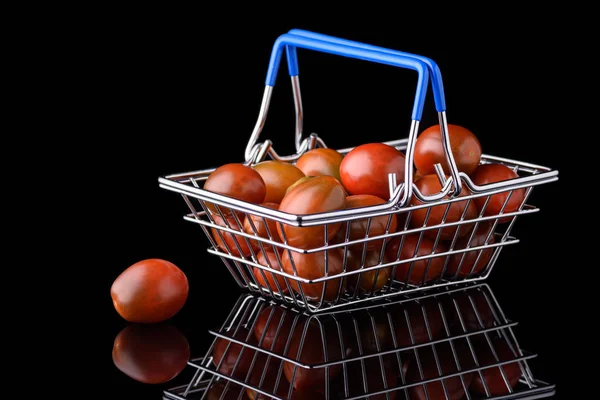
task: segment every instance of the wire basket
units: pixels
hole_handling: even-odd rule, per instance
[[[319,147],[327,147],[323,139],[314,133],[302,140],[303,112],[298,75],[296,47],[412,69],[418,71],[418,82],[408,138],[385,143],[404,153],[406,161],[404,181],[398,184],[394,173],[389,176],[389,199],[385,204],[306,215],[291,214],[202,189],[204,182],[216,168],[159,177],[159,187],[181,194],[190,211],[184,218],[200,225],[210,242],[209,252],[220,257],[239,285],[248,290],[303,309],[311,313],[415,291],[487,278],[504,246],[519,243],[510,233],[518,216],[535,213],[539,209],[527,203],[533,187],[558,180],[558,171],[534,164],[483,154],[480,164],[498,163],[510,167],[518,178],[477,186],[468,175],[458,170],[450,148],[443,85],[439,69],[433,61],[424,57],[300,30],[293,30],[277,39],[271,56],[264,95],[256,125],[246,148],[244,164],[252,166],[269,159],[293,163],[306,151]],[[435,166],[442,190],[438,194],[423,195],[414,182],[414,149],[429,79],[430,79],[450,173],[446,176],[440,164]],[[277,70],[285,47],[296,108],[295,155],[281,156],[275,151],[270,140],[258,143],[258,139],[266,120]],[[323,242],[307,249],[291,244],[285,232],[291,230],[308,233],[320,232]],[[487,205],[501,198],[503,205],[495,212]],[[351,233],[352,226],[363,226],[361,238]],[[344,156],[353,148],[337,149]],[[466,186],[470,195],[458,197]],[[306,274],[306,265],[311,265],[311,272]],[[476,209],[475,215],[466,211]]]
[[[178,399],[203,398],[210,392],[209,398],[250,398],[299,399],[307,396],[328,399],[378,398],[383,399],[481,399],[496,398],[517,399],[548,397],[554,393],[554,385],[534,379],[528,361],[537,355],[521,350],[512,328],[518,324],[507,319],[488,286],[484,284],[467,284],[452,288],[443,288],[422,296],[397,299],[380,306],[366,305],[361,308],[308,315],[251,294],[241,296],[221,329],[209,332],[216,337],[205,356],[188,362],[196,372],[189,384],[168,390],[164,394]]]

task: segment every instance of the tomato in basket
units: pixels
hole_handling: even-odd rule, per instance
[[[349,222],[350,226],[350,233],[349,240],[354,240],[365,239],[368,233],[368,237],[380,236],[390,232],[395,232],[397,227],[397,218],[395,214],[389,214],[380,216],[353,220]],[[376,196],[375,195],[351,195],[346,198],[346,209],[362,208],[371,206],[385,204],[386,201]],[[370,240],[366,242],[366,247],[368,251],[375,251],[380,250],[384,243],[384,238],[377,240]],[[358,250],[362,250],[364,242],[351,246]],[[345,232],[344,226],[341,230]]]
[[[288,287],[283,276],[254,267],[253,270],[253,274],[259,286],[269,289],[275,293],[287,294],[289,291]],[[279,261],[282,259],[281,252],[277,249],[268,245],[271,249],[267,250],[266,247],[264,252],[261,250],[257,251],[257,260],[259,264],[269,267],[278,271],[281,271]],[[277,251],[279,254],[279,259],[275,253]]]
[[[431,226],[441,224],[448,205],[449,207],[444,223],[458,222],[464,214],[464,220],[475,219],[478,215],[477,207],[473,201],[465,200],[441,205],[420,208],[413,210],[409,225],[413,228],[423,227],[427,221],[427,226]],[[442,186],[436,174],[430,174],[424,176],[414,183],[421,193],[425,195],[433,195],[441,192]],[[445,240],[451,240],[458,230],[458,238],[468,234],[472,228],[474,224],[462,224],[441,228],[440,239]],[[427,229],[424,234],[434,240],[438,234],[439,229]],[[463,185],[459,198],[472,194],[469,189]],[[420,205],[425,204],[413,195],[411,202],[412,205]],[[449,198],[446,195],[444,199]],[[431,210],[428,215],[429,208]]]
[[[315,176],[306,179],[288,191],[280,203],[279,210],[285,212],[296,215],[305,215],[340,210],[345,207],[347,193],[337,179],[330,176]],[[291,246],[306,249],[319,247],[325,245],[325,225],[319,225],[303,227],[298,227],[286,224],[277,224],[278,233],[281,239]],[[327,239],[331,240],[336,234],[342,223],[327,224]]]
[[[299,157],[295,165],[307,176],[319,176],[321,175],[332,176],[339,180],[340,180],[340,165],[343,159],[343,155],[335,150],[330,148],[317,148],[308,151]]]
[[[450,170],[443,146],[440,125],[438,124],[427,128],[419,135],[415,144],[414,155],[414,163],[421,175],[435,174],[434,164],[440,163],[445,173],[449,175]],[[480,143],[478,139],[473,132],[464,127],[452,124],[448,124],[448,133],[450,140],[452,154],[456,163],[458,170],[469,175],[476,169],[480,162],[482,151]]]
[[[486,248],[482,250],[474,250],[461,253],[457,253],[451,256],[448,263],[447,269],[445,273],[447,277],[452,278],[455,276],[463,278],[478,274],[483,271],[488,264],[494,252],[494,248]],[[476,230],[458,239],[456,242],[453,250],[461,250],[495,243],[495,237],[494,233],[489,234],[493,226],[491,222],[481,221]]]
[[[404,181],[405,164],[405,155],[393,147],[383,143],[369,143],[358,146],[353,149],[345,156],[340,165],[340,174],[342,183],[350,195],[367,194],[373,195],[385,199],[390,199],[388,174],[392,173],[396,173],[396,183],[400,183]]]
[[[369,293],[375,292],[383,288],[388,281],[391,273],[391,268],[378,268],[360,273],[360,279],[359,274],[349,275],[347,279],[349,289]],[[346,258],[347,271],[355,271],[360,269],[363,264],[365,268],[379,265],[380,251],[369,251],[365,252],[364,264],[362,260],[364,252],[360,249],[354,249],[347,252]]]
[[[264,180],[258,172],[250,167],[239,163],[231,163],[221,166],[211,173],[204,184],[203,189],[209,191],[231,197],[240,200],[256,204],[259,204],[265,201],[266,187]],[[216,205],[212,203],[207,203],[207,207],[211,213],[219,215]],[[226,207],[219,207],[224,216],[230,214],[231,210]]]
[[[282,242],[277,231],[277,227],[278,223],[273,219],[252,214],[248,214],[243,222],[243,231],[248,234],[257,236],[277,242]],[[276,203],[267,202],[260,204],[263,206],[268,208],[277,210],[280,205]],[[259,241],[250,239],[253,249],[260,249]],[[262,242],[264,248],[272,248],[272,245]]]
[[[289,163],[273,160],[267,160],[254,165],[253,169],[260,174],[266,186],[266,194],[263,201],[266,203],[280,203],[283,198],[288,187],[305,175],[299,168]]]
[[[256,241],[237,234],[233,234],[223,230],[211,227],[212,236],[218,248],[224,252],[229,252],[233,255],[239,257],[248,257],[252,254],[251,249],[257,250],[258,246],[258,242]],[[212,216],[216,225],[236,231],[242,231],[238,222],[243,223],[240,217],[236,218],[231,214],[224,219],[217,215]]]
[[[507,213],[518,211],[525,198],[526,189],[522,188],[512,192],[508,191],[486,196],[478,197],[473,200],[481,212],[486,202],[487,197],[490,197],[484,212],[484,216],[494,216],[500,214],[500,212]],[[502,164],[495,163],[493,164],[483,164],[476,169],[471,176],[472,181],[479,186],[483,186],[487,184],[518,178],[520,176],[510,168]],[[499,218],[499,223],[509,222],[513,217]],[[506,205],[502,211],[502,208],[506,202]]]

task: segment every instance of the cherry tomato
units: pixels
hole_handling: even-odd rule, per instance
[[[393,312],[396,341],[399,347],[407,347],[416,344],[423,344],[442,337],[443,329],[443,320],[436,299],[425,299],[419,302],[412,301],[407,303],[403,303],[394,308]],[[408,322],[406,317],[408,314]]]
[[[438,378],[444,375],[454,374],[459,372],[452,350],[448,342],[443,342],[435,345],[436,357],[431,346],[426,346],[418,349],[418,354],[423,374],[421,378],[418,363],[412,363],[407,373],[407,381],[411,383]],[[421,400],[461,400],[465,395],[465,388],[468,389],[473,379],[473,373],[465,373],[460,375],[456,375],[448,378],[435,380],[425,384],[416,385],[409,388],[410,399]],[[462,370],[466,369],[464,359],[465,355],[465,350],[464,346],[459,346],[460,340],[454,340],[453,344],[459,356],[460,365]],[[438,369],[437,361],[439,361],[441,372]],[[446,397],[444,386],[448,393],[448,397]],[[461,380],[461,376],[464,383],[464,387]]]
[[[353,290],[358,288],[360,291],[369,293],[380,290],[388,281],[390,276],[391,268],[381,268],[363,272],[362,272],[359,279],[358,274],[354,275],[350,275],[347,279],[349,288]],[[362,250],[348,250],[346,258],[347,271],[354,271],[360,269],[362,264]],[[368,251],[365,255],[364,268],[378,265],[380,256],[379,251]],[[358,278],[359,280],[357,285]]]
[[[474,373],[474,378],[470,388],[473,392],[484,395],[486,394],[483,383],[488,387],[491,396],[498,396],[510,393],[500,370],[501,367],[505,375],[511,388],[516,386],[521,376],[521,370],[518,362],[513,362],[499,366],[482,369],[481,372],[482,376],[478,373]],[[510,348],[505,339],[501,337],[497,337],[491,342],[499,359],[496,359],[487,341],[483,339],[475,341],[475,352],[482,368],[500,362],[509,361],[518,357]]]
[[[181,373],[186,366],[190,356],[190,348],[187,340],[183,334],[173,326],[160,324],[144,325],[133,324],[126,327],[119,333],[115,339],[112,352],[113,361],[116,367],[131,378],[140,382],[150,384],[159,384],[169,381]]]
[[[483,271],[488,264],[494,252],[494,248],[487,248],[483,250],[473,250],[468,252],[455,254],[450,257],[446,271],[446,275],[451,278],[455,276],[466,278],[477,274]],[[492,233],[487,241],[487,239],[493,225],[491,222],[481,221],[471,238],[472,233],[459,238],[455,244],[454,250],[461,250],[469,248],[491,244],[495,242],[494,234]]]
[[[340,165],[343,159],[343,155],[333,149],[327,148],[317,148],[308,151],[299,157],[295,165],[307,176],[322,176],[320,175],[331,176],[340,181]]]
[[[294,266],[298,277],[308,279],[315,279],[325,277],[325,267],[328,266],[328,276],[334,276],[343,272],[343,251],[338,248],[327,250],[327,265],[325,262],[325,251],[304,254],[296,252],[283,251],[282,264],[284,271],[289,274],[294,274]],[[336,299],[338,295],[338,291],[343,295],[346,283],[346,279],[333,279],[316,283],[307,283],[299,282],[293,279],[288,279],[292,289],[300,294],[300,285],[305,296],[309,299],[320,301],[332,301]],[[323,297],[323,290],[325,286],[324,299]]]
[[[279,210],[292,214],[305,215],[344,209],[346,198],[346,193],[343,187],[335,178],[328,176],[316,176],[308,179],[296,186],[286,194],[280,205]],[[297,227],[285,224],[276,224],[281,239],[287,238],[287,243],[291,246],[306,249],[319,247],[325,245],[325,225],[320,225],[305,227]],[[331,240],[336,234],[342,223],[327,224],[328,230],[327,239]]]
[[[209,191],[227,196],[244,201],[257,204],[264,202],[266,191],[266,186],[264,181],[259,173],[250,167],[239,163],[230,163],[222,166],[214,170],[208,177],[204,184],[203,189]],[[211,213],[218,214],[215,204],[207,202],[207,207]],[[224,207],[219,207],[222,213],[226,215],[230,214],[231,210]]]
[[[272,240],[272,241],[281,242],[281,240],[277,231],[277,227],[278,223],[274,219],[265,218],[255,215],[248,214],[243,222],[243,231],[246,233],[259,236],[259,237]],[[277,210],[279,208],[279,204],[275,203],[270,203],[265,203],[260,204],[265,207]],[[260,249],[260,245],[258,241],[250,239],[251,243],[253,249],[258,250]],[[263,246],[266,248],[272,249],[272,245],[263,242]]]
[[[381,364],[378,357],[364,359],[363,362],[359,361],[353,361],[349,363],[348,368],[349,397],[360,397],[364,396],[370,400],[395,400],[397,395],[397,390],[392,390],[398,383],[397,365],[395,369]],[[377,392],[384,391],[389,389],[387,397],[385,392],[383,393],[366,397],[367,394]],[[385,386],[384,383],[384,377],[382,377],[382,372],[385,377]]]
[[[256,164],[253,168],[255,171],[259,173],[266,185],[266,195],[263,202],[272,203],[280,203],[283,198],[288,187],[305,175],[300,169],[293,165],[285,162],[270,160]]]
[[[261,310],[257,318],[253,331],[256,339],[259,343],[259,346],[265,349],[276,353],[282,355],[291,333],[292,326],[298,314],[287,311],[287,309],[277,306],[269,306]],[[298,325],[300,322],[296,322]]]
[[[168,261],[160,259],[146,259],[131,265],[118,276],[111,286],[111,297],[115,308],[121,317],[130,322],[147,323],[161,322],[172,317],[180,311],[187,299],[189,287],[186,275],[175,265]]]
[[[210,388],[206,391],[206,400],[238,400],[241,394],[242,400],[243,398],[244,387],[227,380],[223,379],[212,384]]]
[[[513,191],[511,195],[509,191],[499,193],[489,196],[478,197],[473,200],[480,212],[484,207],[487,197],[491,197],[484,211],[484,216],[492,216],[500,214],[500,212],[507,213],[518,211],[525,199],[526,190],[522,188]],[[471,176],[472,181],[479,186],[483,186],[487,184],[518,178],[518,174],[508,167],[502,164],[483,164],[476,169]],[[503,223],[510,222],[513,217],[499,218],[499,223]]]
[[[414,163],[421,175],[435,174],[434,164],[440,163],[446,174],[450,174],[450,170],[444,150],[441,134],[440,125],[439,124],[428,127],[420,134],[415,144],[414,157]],[[479,165],[482,153],[482,149],[478,138],[468,129],[458,125],[448,124],[448,132],[453,156],[459,171],[464,172],[468,175],[472,173]]]
[[[369,225],[369,218],[354,220],[350,222],[350,233],[349,240],[355,240],[364,239],[367,235],[371,237],[383,235],[387,232],[395,232],[397,227],[397,219],[395,214],[371,217]],[[373,206],[386,203],[386,201],[376,196],[370,195],[351,195],[346,198],[346,209],[350,209]],[[372,240],[366,242],[367,251],[379,251],[384,243],[384,239]],[[363,250],[363,243],[352,246],[358,249]]]
[[[453,335],[458,335],[490,328],[494,326],[496,321],[490,301],[481,290],[468,290],[454,293],[450,296],[443,296],[442,301],[445,314],[449,324],[449,329]]]
[[[258,241],[246,238],[240,235],[230,233],[223,230],[219,230],[211,227],[212,236],[218,248],[223,251],[238,257],[249,257],[251,254],[251,249],[257,250],[258,246]],[[238,221],[243,224],[242,220],[238,217],[237,221],[233,215],[226,215],[226,221],[218,215],[213,215],[214,223],[219,226],[225,227],[237,231],[241,231]]]
[[[405,155],[393,147],[382,143],[371,143],[358,146],[351,150],[344,158],[340,166],[340,170],[341,180],[344,186],[351,195],[366,194],[370,194],[385,199],[390,199],[388,174],[392,173],[396,173],[396,183],[400,183],[404,181],[405,162]]]
[[[212,354],[213,356],[213,362],[216,367],[218,372],[229,376],[236,377],[245,378],[252,364],[255,355],[258,361],[267,356],[250,348],[221,337],[216,339]],[[234,334],[234,338],[248,344],[256,345],[255,337],[246,327],[239,327],[237,332]]]
[[[342,355],[339,340],[335,326],[323,326],[323,333],[322,335],[320,324],[311,319],[304,335],[305,324],[298,325],[292,334],[287,356],[305,365],[314,365],[341,359]],[[325,367],[307,368],[285,361],[283,368],[284,374],[288,381],[295,389],[300,391],[309,390],[315,390],[322,391],[325,385]],[[329,367],[329,380],[333,380],[341,372],[341,364],[337,363]],[[327,350],[327,359],[325,358],[324,345]],[[302,348],[299,347],[303,343]]]
[[[405,283],[409,278],[408,283],[415,285],[421,285],[425,283],[433,281],[439,278],[442,272],[445,262],[447,256],[437,256],[427,259],[422,259],[417,261],[404,263],[396,265],[395,274],[395,279]],[[402,245],[399,256],[400,261],[433,254],[435,241],[423,235],[419,243],[420,233],[406,234],[402,236],[396,236],[386,245],[385,256],[386,263],[394,262],[398,260],[398,247]],[[435,249],[435,253],[447,252],[447,245],[439,240]]]
[[[473,201],[464,200],[466,201],[457,201],[447,204],[430,207],[426,207],[414,210],[410,219],[410,226],[413,228],[423,227],[427,216],[428,209],[431,209],[427,222],[427,226],[437,225],[441,223],[447,208],[449,209],[444,222],[447,223],[458,222],[465,212],[464,219],[467,220],[476,218],[478,214],[477,208]],[[424,176],[414,183],[423,195],[432,195],[441,192],[442,187],[436,174],[431,174]],[[458,237],[462,237],[469,233],[472,228],[473,224],[462,224],[459,229],[457,225],[441,229],[440,240],[451,240],[458,230]],[[428,229],[424,234],[432,239],[436,238],[439,229]],[[471,194],[470,190],[464,185],[459,197],[463,197]],[[411,200],[411,205],[420,205],[425,204],[414,196]],[[449,198],[445,195],[444,199]]]
[[[288,286],[286,285],[285,278],[281,275],[275,274],[259,268],[253,268],[253,274],[259,286],[269,289],[275,293],[280,293],[285,294],[289,292]],[[281,271],[280,262],[278,261],[282,259],[281,252],[279,260],[278,259],[274,249],[269,250],[265,249],[265,252],[259,251],[257,253],[257,260],[259,264]]]

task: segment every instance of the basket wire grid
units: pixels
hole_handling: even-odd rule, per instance
[[[401,399],[528,399],[548,397],[554,394],[554,386],[534,378],[527,361],[537,356],[521,349],[512,328],[518,324],[507,319],[488,286],[480,283],[441,288],[420,296],[403,296],[377,306],[369,305],[349,310],[338,310],[310,315],[251,294],[241,296],[220,329],[209,332],[216,337],[205,355],[187,363],[196,373],[187,385],[175,387],[164,392],[168,399],[240,399],[251,398],[298,399],[308,396],[326,399],[356,399],[360,398]],[[315,391],[308,383],[323,389]]]
[[[483,280],[488,277],[503,246],[519,243],[510,233],[518,216],[536,213],[539,209],[527,203],[534,186],[556,181],[558,172],[547,167],[484,154],[480,164],[496,163],[506,165],[518,174],[518,178],[477,186],[466,173],[458,171],[450,147],[441,76],[434,62],[423,57],[294,29],[277,40],[271,58],[264,96],[256,125],[246,148],[245,165],[253,166],[267,159],[293,163],[309,149],[328,146],[314,133],[302,141],[303,111],[295,51],[296,47],[327,52],[384,63],[402,65],[403,57],[409,57],[420,74],[408,139],[383,142],[406,154],[405,180],[398,184],[394,173],[389,176],[389,199],[385,204],[306,215],[291,214],[205,190],[202,185],[215,168],[159,177],[160,187],[181,194],[190,211],[183,219],[200,224],[211,245],[208,252],[220,257],[240,287],[313,313],[405,293],[463,282]],[[450,171],[447,177],[438,163],[436,170],[442,190],[432,196],[421,193],[414,182],[414,150],[425,93],[430,75],[439,118],[444,148]],[[275,151],[270,140],[256,143],[266,120],[277,69],[284,47],[287,52],[296,112],[295,154],[283,157]],[[317,232],[323,239],[322,244],[306,248],[290,244],[286,231],[302,230],[308,235]],[[320,274],[309,276],[299,270],[299,263],[319,264]],[[496,212],[489,212],[488,204],[499,196],[503,196],[503,206]],[[364,227],[362,237],[351,237],[351,228],[357,224]],[[338,149],[345,156],[352,148]],[[391,60],[381,61],[383,56],[400,58]],[[463,210],[459,216],[454,215],[456,207]],[[463,196],[465,186],[470,194]],[[477,214],[470,213],[474,206]]]

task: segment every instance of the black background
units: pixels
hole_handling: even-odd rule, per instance
[[[85,146],[95,151],[82,154],[81,161],[91,164],[87,183],[93,183],[92,206],[86,210],[94,222],[86,241],[94,264],[89,303],[97,306],[93,332],[95,363],[112,398],[160,398],[162,390],[178,382],[149,386],[131,380],[113,365],[111,354],[114,337],[129,324],[118,316],[110,301],[110,285],[127,266],[145,258],[163,258],[176,264],[187,274],[191,288],[187,304],[171,322],[187,336],[193,356],[203,354],[211,339],[206,330],[220,325],[241,292],[218,258],[206,253],[208,243],[200,227],[181,219],[187,208],[180,195],[158,188],[158,176],[243,161],[244,150],[258,114],[271,47],[277,36],[295,27],[428,56],[439,64],[444,80],[449,122],[467,127],[477,134],[485,153],[548,166],[561,172],[559,181],[535,189],[529,203],[541,208],[541,212],[518,220],[513,232],[522,242],[505,248],[488,282],[508,317],[520,323],[515,332],[523,348],[540,356],[531,362],[535,377],[558,385],[560,398],[568,398],[578,387],[568,380],[571,353],[568,335],[575,317],[570,298],[556,294],[568,285],[560,274],[570,241],[560,239],[573,215],[566,215],[559,195],[568,186],[567,158],[557,155],[556,146],[565,126],[563,92],[570,82],[558,64],[550,61],[562,42],[551,24],[531,29],[526,19],[506,21],[496,28],[481,26],[458,30],[451,24],[421,26],[402,22],[371,27],[364,24],[318,23],[281,17],[275,23],[264,17],[241,24],[218,24],[216,31],[201,22],[211,18],[207,13],[198,18],[160,17],[158,12],[150,17],[143,15],[107,19],[86,41],[85,77],[92,102],[82,113],[95,140]],[[331,148],[407,137],[417,74],[411,71],[300,50],[300,73],[305,112],[305,133],[317,132]],[[271,108],[261,139],[272,139],[279,154],[292,151],[294,122],[292,94],[284,58],[275,88]],[[438,121],[429,91],[421,129]]]

